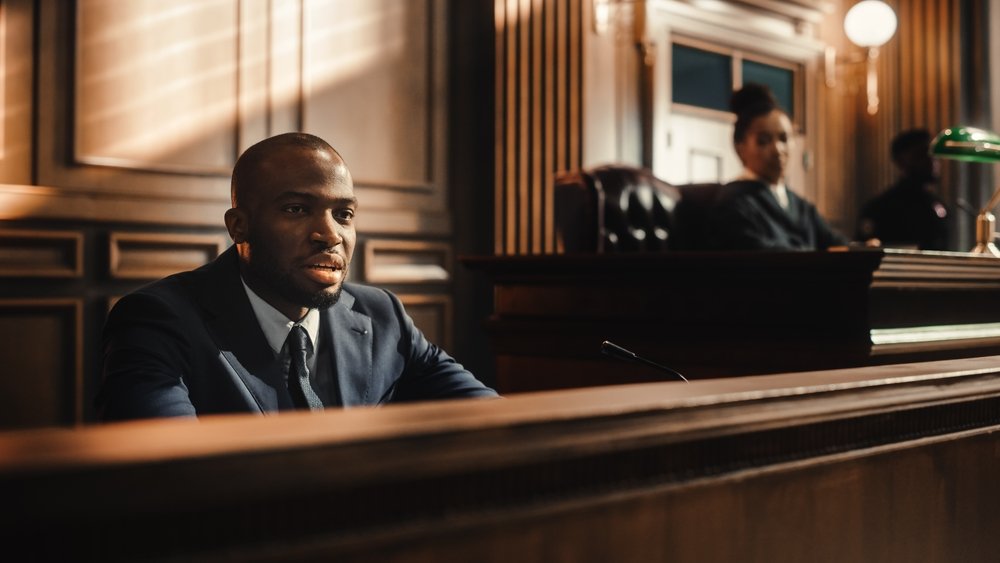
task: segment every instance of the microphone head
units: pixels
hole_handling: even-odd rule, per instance
[[[601,351],[604,355],[620,359],[636,361],[636,354],[624,348],[609,341],[604,341],[601,345]]]

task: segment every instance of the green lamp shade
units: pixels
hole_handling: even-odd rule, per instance
[[[931,146],[931,153],[936,156],[964,161],[979,162],[1000,162],[1000,136],[993,132],[971,127],[959,126],[944,129],[933,140]]]

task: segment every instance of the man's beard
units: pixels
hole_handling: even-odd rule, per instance
[[[338,302],[343,288],[343,281],[332,293],[324,290],[312,292],[297,286],[290,270],[283,270],[271,248],[258,237],[250,235],[247,241],[250,245],[251,255],[247,268],[251,274],[286,301],[305,308],[326,309],[332,307]],[[345,266],[342,279],[346,279],[348,271]]]

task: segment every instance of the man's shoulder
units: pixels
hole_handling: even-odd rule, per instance
[[[351,297],[349,301],[341,299],[342,303],[357,310],[366,310],[372,308],[384,308],[393,306],[393,302],[399,300],[392,293],[387,290],[378,287],[352,282],[344,283],[343,292]]]
[[[216,260],[193,270],[176,273],[145,285],[122,297],[121,301],[145,301],[152,300],[161,302],[170,307],[182,307],[194,304],[202,294],[220,283],[218,263]]]

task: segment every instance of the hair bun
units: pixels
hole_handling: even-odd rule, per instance
[[[748,111],[753,111],[753,113],[765,113],[778,107],[777,101],[768,87],[757,83],[747,83],[741,89],[734,92],[730,99],[730,109],[739,116]]]

